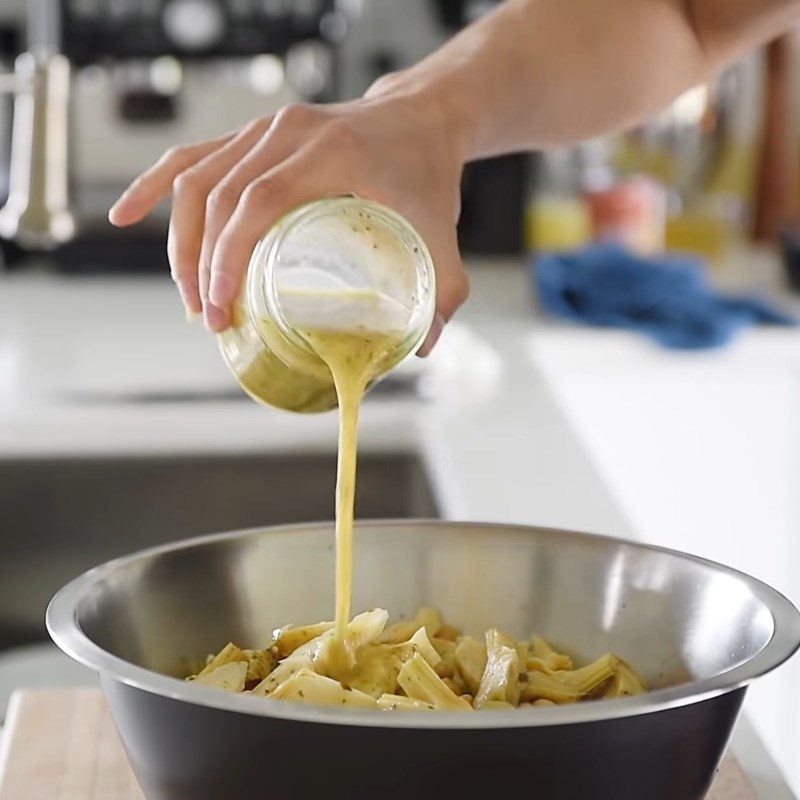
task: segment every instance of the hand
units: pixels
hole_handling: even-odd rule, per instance
[[[274,116],[255,120],[239,131],[217,139],[171,149],[152,167],[135,180],[109,212],[109,221],[120,227],[141,221],[166,195],[173,194],[167,247],[172,274],[188,312],[203,313],[208,329],[219,333],[230,325],[232,301],[237,297],[253,248],[262,235],[286,213],[301,204],[323,197],[351,194],[385,204],[407,218],[420,233],[431,251],[437,277],[436,318],[419,354],[428,353],[447,322],[468,295],[468,282],[457,247],[456,224],[460,209],[460,178],[465,156],[434,103],[423,102],[415,94],[386,91],[397,83],[392,79],[381,81],[365,98],[337,105],[291,105]]]

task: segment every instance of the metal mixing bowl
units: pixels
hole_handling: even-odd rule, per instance
[[[353,608],[385,607],[395,616],[412,614],[421,603],[437,606],[448,621],[476,634],[496,625],[521,638],[536,632],[579,658],[590,659],[610,650],[624,657],[642,673],[654,691],[638,697],[530,710],[458,713],[343,711],[227,693],[176,679],[230,640],[247,647],[265,646],[274,627],[330,619],[333,606],[332,524],[295,526],[208,536],[148,550],[100,566],[65,586],[51,602],[46,619],[52,638],[67,653],[98,672],[136,776],[150,800],[235,800],[246,797],[299,798],[402,798],[447,795],[500,797],[503,790],[527,789],[533,797],[567,800],[689,800],[705,796],[732,729],[749,682],[784,662],[800,645],[800,614],[780,593],[737,571],[681,553],[593,535],[525,527],[421,521],[359,524]]]

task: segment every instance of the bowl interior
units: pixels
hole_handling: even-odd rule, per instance
[[[536,633],[580,659],[590,659],[610,650],[630,661],[654,688],[715,676],[755,656],[770,640],[774,627],[772,614],[744,576],[687,556],[584,534],[528,528],[432,523],[373,523],[359,526],[357,533],[354,611],[385,606],[394,618],[412,615],[420,605],[435,605],[448,621],[478,636],[488,627],[497,626],[520,638]],[[265,646],[274,627],[331,619],[333,604],[333,530],[331,524],[238,533],[147,551],[101,568],[76,610],[76,622],[95,644],[126,661],[163,673],[182,676],[196,669],[206,656],[231,640],[245,647]]]

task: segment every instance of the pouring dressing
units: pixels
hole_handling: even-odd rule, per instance
[[[232,327],[218,337],[223,358],[246,391],[257,401],[280,408],[308,413],[338,408],[340,417],[336,493],[335,657],[340,671],[353,663],[353,654],[347,652],[346,627],[350,621],[353,566],[353,533],[358,415],[363,394],[422,343],[433,319],[435,290],[433,264],[424,242],[403,218],[381,205],[351,197],[319,201],[296,210],[268,232],[254,250],[242,295],[235,309]]]

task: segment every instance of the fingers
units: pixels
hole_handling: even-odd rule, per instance
[[[250,150],[215,187],[208,195],[204,211],[205,217],[199,258],[200,270],[200,292],[205,310],[207,305],[212,259],[217,240],[237,208],[242,194],[251,183],[289,157],[298,146],[298,135],[281,122],[283,114],[279,114],[270,128]],[[216,311],[208,309],[209,315],[219,317]]]
[[[154,165],[135,180],[109,210],[109,219],[112,224],[122,227],[136,223],[146,216],[154,207],[170,193],[174,179],[181,173],[232,139],[235,134],[230,134],[193,145],[178,146],[167,151]]]
[[[436,271],[436,309],[433,321],[426,337],[417,352],[417,356],[424,357],[428,355],[440,337],[446,324],[465,301],[469,293],[469,280],[461,260],[458,248],[455,227],[443,233],[433,233],[426,239]]]
[[[172,191],[174,198],[168,241],[171,270],[189,312],[204,311],[207,327],[218,332],[229,326],[231,309],[256,242],[285,214],[301,204],[324,197],[348,194],[368,197],[395,207],[417,222],[434,260],[438,280],[435,319],[418,355],[429,353],[447,322],[468,295],[468,281],[461,262],[455,234],[453,197],[457,214],[457,183],[446,169],[442,174],[417,158],[399,159],[392,169],[381,170],[386,150],[405,139],[391,120],[375,119],[374,108],[294,106],[283,109],[274,119],[257,121],[241,132],[169,151],[130,186],[108,213],[111,223],[121,226],[136,223]]]
[[[268,117],[249,124],[236,136],[177,176],[173,183],[173,199],[167,246],[172,275],[178,287],[187,310],[192,313],[198,313],[202,310],[201,291],[198,270],[204,226],[205,209],[209,194],[219,182],[264,134],[270,123]]]
[[[441,313],[435,312],[432,322],[425,339],[417,351],[416,355],[421,358],[427,357],[443,332],[447,322]]]
[[[211,260],[209,302],[205,309],[207,327],[214,331],[224,330],[229,323],[229,306],[235,298],[254,247],[263,234],[290,210],[306,202],[348,191],[332,168],[334,160],[321,153],[318,145],[312,145],[295,154],[275,168],[253,182],[243,192],[234,212],[217,241]]]

